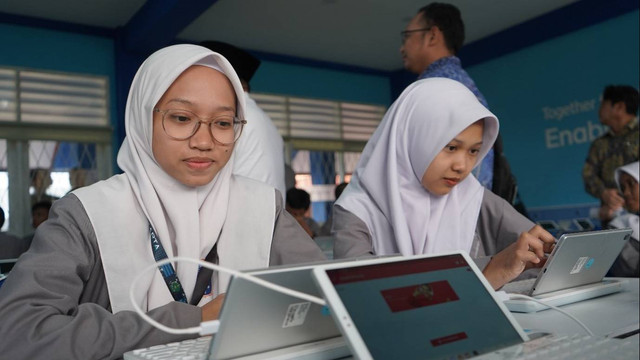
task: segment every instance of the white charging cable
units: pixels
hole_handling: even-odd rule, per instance
[[[150,317],[143,311],[135,300],[134,289],[144,273],[169,263],[182,261],[194,263],[206,268],[217,271],[227,273],[281,293],[294,297],[309,301],[325,307],[326,302],[321,298],[294,290],[269,282],[246,273],[224,267],[197,259],[182,257],[173,257],[164,259],[151,265],[144,269],[136,276],[132,282],[129,290],[130,300],[136,312],[146,321],[153,326],[168,333],[175,334],[193,334],[198,333],[201,335],[209,335],[217,332],[219,321],[217,320],[203,322],[200,326],[181,329],[172,328],[162,324]]]
[[[574,316],[556,306],[547,303],[539,299],[534,298],[526,295],[518,294],[507,293],[503,291],[499,291],[495,293],[498,294],[500,298],[512,299],[515,300],[520,299],[533,301],[557,311],[565,315],[573,320],[581,327],[591,336],[595,336],[593,332],[582,322]]]

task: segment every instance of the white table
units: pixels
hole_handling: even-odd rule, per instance
[[[610,335],[614,336],[638,329],[640,320],[639,299],[639,278],[626,278],[627,282],[621,292],[562,306],[561,309],[576,317],[597,335],[606,336]],[[534,313],[513,313],[518,323],[525,329],[535,331],[543,331],[561,335],[584,333],[583,329],[574,321],[565,315],[552,309],[548,309]]]

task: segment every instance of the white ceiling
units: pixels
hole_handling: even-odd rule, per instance
[[[270,53],[387,71],[400,69],[402,65],[399,54],[400,38],[399,33],[420,7],[428,4],[427,0],[219,0],[178,33],[177,39],[196,43],[203,40],[218,40],[231,43],[242,48]],[[125,26],[146,1],[137,0],[0,0],[0,9],[2,13],[112,29]],[[461,10],[466,28],[466,43],[472,42],[572,3],[578,0],[444,0],[455,5]]]

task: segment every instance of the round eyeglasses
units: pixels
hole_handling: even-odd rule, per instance
[[[248,122],[237,118],[238,117],[227,115],[220,116],[210,119],[202,119],[193,112],[186,110],[173,109],[161,110],[157,108],[153,111],[162,114],[162,122],[163,128],[166,134],[173,139],[178,140],[185,140],[191,138],[197,131],[201,123],[208,125],[212,137],[218,142],[224,145],[229,145],[237,141],[241,134],[243,126]]]

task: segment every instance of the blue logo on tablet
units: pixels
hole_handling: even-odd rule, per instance
[[[592,266],[594,262],[594,258],[591,258],[586,262],[585,267],[587,269],[588,269]]]

